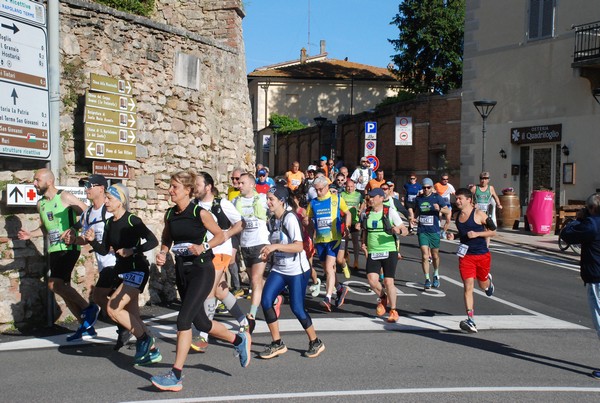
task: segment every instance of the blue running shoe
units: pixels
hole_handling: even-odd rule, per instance
[[[461,321],[459,325],[461,329],[470,333],[477,333],[477,328],[475,322],[470,318],[467,319],[462,321]]]
[[[251,351],[251,337],[249,332],[245,332],[243,333],[239,333],[239,335],[242,339],[242,342],[238,346],[234,346],[236,352],[236,356],[239,356],[241,366],[244,368],[248,366],[250,362],[251,358],[250,349]]]
[[[488,287],[485,291],[486,295],[489,297],[491,297],[493,295],[495,288],[492,281],[492,275],[490,274],[488,274],[488,278],[490,282],[490,283]]]
[[[142,365],[140,366],[148,365],[161,362],[162,360],[162,356],[159,349],[156,347],[152,349],[151,349],[149,353],[145,356],[142,357],[138,360],[134,360],[134,365]]]
[[[100,307],[96,304],[91,303],[86,309],[82,310],[81,317],[83,320],[83,324],[86,329],[95,325],[100,312]]]
[[[136,342],[136,352],[134,356],[134,358],[136,362],[149,354],[152,346],[154,345],[155,341],[155,340],[152,336],[148,335],[148,337],[144,340],[139,340],[139,338]]]
[[[592,370],[591,376],[596,379],[600,379],[600,370],[594,370],[593,372]]]
[[[80,325],[80,326],[75,333],[67,337],[67,342],[77,341],[84,340],[88,340],[97,336],[97,332],[95,330],[93,326],[85,329],[84,325]]]
[[[336,307],[340,307],[344,305],[345,299],[347,295],[349,290],[347,286],[340,285],[336,293],[337,294]]]
[[[433,278],[433,282],[432,284],[433,288],[438,288],[440,287],[440,283],[439,278],[438,276],[434,276]]]
[[[177,392],[182,390],[182,382],[183,376],[179,380],[171,369],[170,371],[163,375],[153,376],[151,379],[152,384],[161,390],[166,391],[170,391]]]
[[[426,279],[424,285],[424,289],[426,290],[431,289],[432,284],[431,283],[430,279]]]

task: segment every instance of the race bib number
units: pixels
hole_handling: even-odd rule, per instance
[[[258,220],[254,218],[255,219],[245,219],[245,229],[248,230],[256,230],[258,227]]]
[[[191,243],[179,243],[174,245],[171,249],[175,256],[191,256],[192,254],[190,250],[188,248],[193,244]]]
[[[460,257],[464,257],[466,254],[468,250],[469,246],[464,244],[459,244],[458,251],[457,249],[456,255]]]
[[[414,202],[416,198],[416,195],[408,195],[407,199],[409,203],[410,202]]]
[[[50,244],[57,244],[61,242],[60,238],[61,234],[59,230],[52,230],[48,232],[48,240]]]
[[[284,266],[285,264],[285,256],[283,253],[279,252],[275,252],[273,256],[273,264],[276,266]]]
[[[389,252],[378,252],[374,253],[371,253],[370,256],[372,260],[383,260],[388,258],[389,256]]]
[[[293,187],[294,186],[299,186],[301,183],[301,181],[297,179],[292,179],[291,183]]]
[[[126,272],[128,273],[123,273],[118,275],[118,277],[122,279],[125,285],[137,288],[144,282],[145,275],[144,272]]]
[[[331,218],[321,218],[317,220],[317,228],[318,230],[329,229],[331,226],[332,222]]]
[[[270,243],[273,244],[277,244],[281,243],[281,238],[282,236],[281,231],[275,231],[271,233],[270,239]]]
[[[481,210],[485,212],[487,212],[488,208],[488,203],[477,203],[476,205],[477,209]]]
[[[434,216],[430,215],[426,215],[428,216],[419,216],[419,222],[421,225],[428,226],[433,226],[434,224]]]

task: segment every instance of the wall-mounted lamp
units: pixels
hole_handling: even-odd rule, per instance
[[[507,154],[506,153],[502,148],[499,153],[501,158],[504,159],[508,158],[507,157]]]
[[[570,151],[567,145],[563,145],[561,149],[564,156],[569,156],[570,152]]]
[[[592,90],[592,95],[593,95],[595,100],[600,104],[600,87],[598,87],[593,89]]]

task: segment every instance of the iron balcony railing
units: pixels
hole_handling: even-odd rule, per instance
[[[576,29],[575,39],[574,62],[578,62],[593,59],[600,58],[600,21],[598,22],[590,23],[573,27]]]

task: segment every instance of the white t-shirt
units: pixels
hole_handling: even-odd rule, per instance
[[[368,183],[371,179],[371,174],[370,176],[371,168],[360,168],[360,167],[355,170],[351,176],[351,179],[355,182],[357,190],[362,190],[364,191]]]
[[[87,209],[90,211],[88,217],[88,211],[83,213],[82,222],[83,225],[82,230],[82,234],[90,228],[94,228],[95,237],[95,241],[102,242],[103,235],[105,227],[105,221],[102,221],[102,207],[95,209],[92,206]],[[116,266],[116,258],[113,251],[111,251],[105,256],[95,253],[99,273],[106,267]],[[106,210],[104,219],[107,220],[114,215]]]
[[[269,242],[269,232],[267,228],[266,221],[258,218],[254,215],[254,209],[253,205],[254,201],[254,195],[250,197],[238,196],[233,202],[234,206],[236,206],[236,210],[241,211],[241,216],[245,223],[245,227],[241,233],[240,242],[240,247],[249,247],[268,244]],[[265,194],[258,194],[259,199],[257,202],[261,204],[265,212],[268,212]]]
[[[299,253],[289,253],[276,251],[272,255],[272,263],[271,270],[286,275],[298,275],[303,273],[310,268],[304,249]],[[302,242],[302,231],[300,227],[299,222],[294,216],[295,212],[291,212],[285,215],[284,223],[286,230],[290,237],[289,239],[284,232],[280,230],[281,224],[280,219],[275,219],[273,231],[270,235],[269,239],[271,244],[290,244],[296,241]]]
[[[220,199],[220,205],[223,212],[227,217],[231,224],[233,225],[241,220],[242,218],[240,214],[232,203],[226,199]],[[231,256],[232,254],[232,243],[230,238],[223,243],[219,245],[212,248],[214,254],[223,254]],[[208,211],[212,214],[214,219],[218,222],[217,217],[212,213],[211,209],[213,202],[207,202],[197,201],[198,205]],[[209,231],[207,231],[207,242],[215,236]]]

